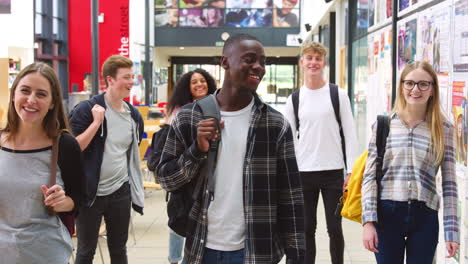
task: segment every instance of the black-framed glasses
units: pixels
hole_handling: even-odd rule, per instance
[[[404,89],[408,90],[412,90],[416,84],[418,86],[419,90],[424,91],[428,90],[431,86],[434,83],[427,81],[421,81],[417,82],[410,80],[402,80],[403,85]]]

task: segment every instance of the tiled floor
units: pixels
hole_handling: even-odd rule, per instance
[[[128,243],[129,264],[167,264],[168,230],[166,226],[167,218],[166,211],[165,192],[161,190],[146,190],[145,213],[143,216],[133,214],[134,233],[130,232]],[[344,220],[343,225],[345,236],[346,245],[345,254],[345,263],[358,263],[362,264],[375,263],[374,256],[363,249],[361,239],[362,229],[360,224]],[[325,218],[321,201],[318,214],[317,246],[318,250],[317,257],[317,264],[327,264],[331,263],[328,249],[328,236],[326,232]],[[111,264],[108,255],[106,240],[100,237],[99,241],[103,254],[104,263]],[[102,263],[99,251],[97,249],[94,263]],[[76,239],[74,239],[75,244],[76,246]],[[285,263],[284,260],[280,263]]]

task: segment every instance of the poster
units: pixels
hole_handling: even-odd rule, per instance
[[[371,27],[374,25],[375,21],[375,0],[369,0],[368,15],[369,15],[368,22],[368,26]]]
[[[409,4],[410,0],[400,0],[398,1],[399,5],[399,10],[400,12],[408,8],[409,6]]]
[[[466,157],[465,162],[465,166],[468,166],[468,88],[466,87],[465,86],[465,91],[464,100],[462,100],[462,104],[461,104],[463,111],[463,115],[465,119],[465,121],[463,122],[464,128],[463,126],[464,134],[464,142]],[[466,170],[466,178],[468,178],[468,167],[464,170]]]
[[[392,88],[392,76],[388,73],[392,71],[391,53],[392,37],[391,25],[368,36],[368,64],[369,70],[368,74],[367,101],[367,124],[372,124],[375,120],[375,116],[379,114],[391,112]]]
[[[183,9],[179,10],[179,26],[184,27],[218,27],[223,25],[224,15],[224,9],[204,8],[206,9]]]
[[[417,31],[417,18],[403,22],[398,28],[399,32],[398,33],[398,51],[397,55],[398,67],[399,71],[401,71],[407,63],[415,60],[416,51]]]
[[[468,0],[457,0],[454,5],[454,30],[453,34],[454,38],[453,47],[453,72],[468,72]]]
[[[449,116],[450,110],[449,103],[450,105],[451,99],[449,95],[450,89],[450,77],[448,73],[441,73],[436,75],[438,75],[438,76],[440,99],[441,107],[444,112],[447,116]]]
[[[462,165],[467,166],[467,156],[468,148],[467,139],[468,135],[467,120],[466,116],[467,108],[468,78],[468,74],[456,73],[453,74],[452,93],[452,101],[451,118],[453,123],[455,127],[456,149],[456,162]]]
[[[398,15],[401,16],[410,12],[430,2],[434,1],[436,0],[399,0],[398,3],[399,3],[398,10]],[[452,1],[448,1],[446,2],[450,2]]]
[[[393,9],[392,4],[392,0],[386,0],[386,16],[387,18],[391,18],[392,17]]]
[[[437,73],[448,73],[450,70],[450,17],[451,6],[449,2],[446,2],[428,9],[420,14],[418,20],[418,49],[417,60],[423,60],[429,62]]]
[[[380,25],[383,23],[392,21],[390,19],[392,15],[392,1],[390,0],[374,0],[375,2],[375,11],[373,11],[375,19],[374,21],[374,25]]]
[[[0,14],[10,14],[11,12],[11,0],[0,0]]]

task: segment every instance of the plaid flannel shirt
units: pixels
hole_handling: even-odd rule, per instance
[[[255,103],[252,111],[248,134],[246,155],[244,159],[243,170],[243,179],[244,185],[243,199],[246,229],[245,252],[244,264],[265,264],[278,263],[286,253],[288,264],[302,263],[305,250],[303,215],[303,195],[295,155],[291,128],[286,120],[281,114],[264,103],[255,94]],[[166,191],[172,191],[197,178],[202,163],[208,156],[197,149],[196,139],[197,131],[196,125],[203,117],[199,108],[196,104],[192,103],[181,108],[173,122],[166,141],[160,163],[157,170],[160,183]],[[199,264],[202,260],[207,235],[209,196],[205,185],[202,193],[190,211],[184,255],[187,262],[191,264]]]
[[[404,201],[415,200],[425,202],[426,206],[434,210],[438,210],[440,206],[440,199],[436,187],[436,175],[439,167],[435,162],[435,157],[430,150],[431,141],[430,128],[425,120],[413,128],[408,128],[400,119],[397,114],[393,114],[391,118],[390,129],[383,162],[383,177],[381,183],[380,200]],[[445,241],[459,242],[459,229],[457,204],[458,204],[455,162],[454,126],[444,120],[443,124],[445,152],[443,161],[440,165],[443,202],[443,219],[445,235]],[[377,156],[376,143],[376,127],[374,123],[372,136],[369,145],[369,151],[362,186],[362,223],[377,221],[377,187],[375,175],[376,165],[375,161]]]

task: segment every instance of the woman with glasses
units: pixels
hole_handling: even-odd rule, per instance
[[[459,230],[457,210],[457,187],[455,169],[454,127],[442,113],[441,108],[437,75],[431,65],[426,62],[413,62],[405,67],[401,75],[395,107],[390,119],[390,132],[388,136],[383,164],[383,176],[379,188],[380,197],[377,197],[376,166],[376,124],[373,125],[373,132],[369,145],[369,151],[362,186],[362,204],[363,242],[366,249],[375,253],[377,263],[404,263],[404,255],[408,264],[432,263],[438,240],[439,225],[438,218],[439,207],[443,203],[444,234],[448,257],[453,257],[459,248]],[[442,182],[442,202],[436,190],[436,182]],[[441,179],[435,179],[439,169],[441,173]]]

